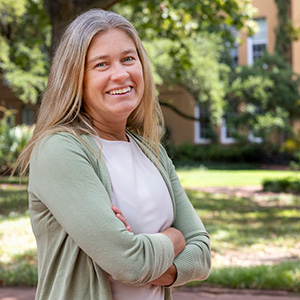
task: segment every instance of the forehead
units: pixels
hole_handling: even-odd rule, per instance
[[[96,52],[100,52],[110,50],[123,48],[125,47],[135,49],[137,48],[134,41],[130,36],[128,33],[123,30],[119,29],[112,28],[105,31],[99,32],[94,36],[88,48],[87,52],[87,56],[93,52],[98,51]]]

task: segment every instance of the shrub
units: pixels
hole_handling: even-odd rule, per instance
[[[264,191],[268,191],[276,193],[284,192],[288,193],[299,194],[300,192],[300,181],[298,178],[294,177],[285,177],[287,178],[279,179],[272,179],[264,180],[263,185],[263,187]]]
[[[13,165],[20,153],[23,148],[31,136],[33,131],[33,126],[23,125],[13,126],[14,122],[13,117],[11,111],[5,111],[4,116],[0,121],[0,167],[1,165],[0,173],[3,174],[9,171]]]
[[[186,143],[176,146],[169,142],[166,146],[169,155],[173,158],[176,163],[185,164],[191,162],[211,162],[234,162],[243,163],[266,163],[267,161],[271,161],[269,157],[272,157],[272,163],[276,163],[276,159],[279,159],[279,154],[282,155],[277,148],[272,149],[263,144],[239,144],[227,146],[222,145],[218,144],[202,145],[197,145]]]

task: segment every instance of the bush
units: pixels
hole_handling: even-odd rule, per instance
[[[272,157],[272,163],[280,163],[284,161],[278,157],[282,155],[277,148],[272,149],[263,144],[239,144],[228,146],[218,144],[202,145],[195,145],[187,143],[184,143],[178,146],[174,146],[172,143],[168,142],[165,146],[169,154],[173,159],[177,163],[182,164],[186,164],[192,162],[220,162],[243,163],[265,163],[270,161],[269,157]],[[285,163],[289,161],[284,160]]]
[[[23,125],[13,126],[14,122],[13,117],[11,111],[5,111],[4,116],[0,121],[0,167],[1,165],[0,174],[8,172],[13,165],[19,155],[21,151],[28,141],[32,134],[33,130],[33,126]]]
[[[263,185],[263,187],[264,191],[268,191],[276,193],[284,192],[288,193],[299,194],[300,192],[300,180],[294,177],[287,177],[282,179],[264,180]]]

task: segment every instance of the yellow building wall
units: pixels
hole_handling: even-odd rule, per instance
[[[183,142],[195,143],[194,136],[195,129],[194,126],[194,121],[187,120],[178,115],[169,108],[163,107],[163,111],[167,125],[171,130],[171,140],[176,144],[180,144]],[[265,18],[267,22],[267,49],[268,53],[275,53],[276,35],[275,30],[278,25],[277,18],[277,6],[274,0],[253,0],[252,3],[258,10],[255,18]],[[194,115],[194,104],[193,97],[186,91],[182,88],[177,87],[170,91],[161,87],[160,90],[162,99],[165,101],[170,101],[180,110],[189,115]],[[239,36],[242,41],[239,47],[238,61],[239,65],[247,65],[247,33],[240,31]],[[292,43],[292,67],[294,72],[300,74],[300,40]],[[296,27],[300,26],[300,0],[291,0],[291,18],[294,26]],[[272,137],[273,142],[282,143],[281,136]],[[294,125],[295,131],[300,130],[300,123],[296,121]],[[220,136],[220,128],[216,130]]]
[[[253,0],[252,2],[253,6],[257,8],[258,10],[257,14],[256,14],[255,18],[266,18],[268,30],[267,32],[268,36],[268,40],[267,49],[269,53],[273,53],[275,49],[276,38],[275,31],[274,31],[278,24],[277,19],[277,8],[275,0]],[[239,37],[242,42],[239,48],[239,56],[238,61],[239,65],[247,65],[247,34],[244,32],[240,32]],[[294,1],[300,1],[299,0]]]
[[[300,74],[300,40],[292,42],[292,67],[294,72]],[[300,1],[298,0],[291,0],[291,18],[292,22],[295,27],[299,27],[300,25]]]
[[[184,118],[176,113],[170,108],[162,105],[162,109],[165,120],[166,125],[170,130],[170,139],[173,143],[178,144],[185,142],[194,143],[194,121]],[[172,89],[168,89],[165,87],[159,87],[159,97],[162,101],[167,102],[175,106],[179,110],[190,116],[194,116],[194,101],[193,96],[186,91],[183,87],[176,86]]]

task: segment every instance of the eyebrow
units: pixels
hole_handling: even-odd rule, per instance
[[[98,55],[92,58],[88,61],[88,64],[95,62],[95,61],[109,58],[109,55]],[[127,49],[121,52],[121,56],[132,53],[137,53],[137,49],[133,48],[129,49]]]

